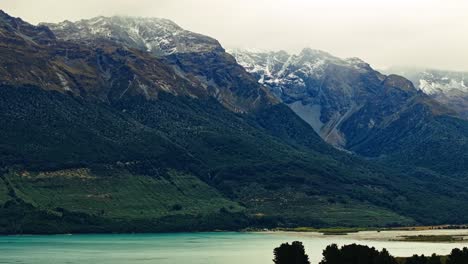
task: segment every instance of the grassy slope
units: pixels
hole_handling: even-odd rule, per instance
[[[143,219],[150,218],[156,218],[168,215],[181,215],[186,214],[193,215],[216,212],[223,208],[235,212],[243,211],[241,207],[235,203],[227,200],[217,191],[194,176],[171,171],[164,177],[155,178],[141,175],[132,175],[124,171],[113,171],[111,175],[98,175],[87,169],[78,169],[45,173],[32,173],[24,172],[22,176],[10,174],[7,178],[14,187],[18,197],[36,207],[48,210],[61,207],[78,212],[83,212],[109,218]]]
[[[14,191],[12,195],[3,195],[0,203],[4,207],[0,212],[7,213],[0,222],[0,233],[10,232],[13,225],[17,233],[94,232],[110,231],[119,232],[137,231],[141,232],[181,230],[210,230],[214,228],[232,228],[237,224],[232,221],[242,220],[244,208],[240,205],[225,198],[217,191],[196,177],[175,171],[171,171],[163,177],[155,178],[142,175],[132,175],[124,170],[110,169],[103,175],[88,169],[71,169],[67,170],[42,173],[24,171],[18,172],[12,172],[4,176],[4,180],[8,182]],[[24,215],[20,218],[16,217],[7,208],[13,208],[15,212]],[[54,227],[40,226],[41,221],[46,221]]]
[[[317,227],[334,226],[357,226],[366,227],[392,225],[407,225],[415,222],[411,218],[400,215],[385,208],[379,207],[367,202],[359,201],[345,195],[339,196],[332,194],[308,193],[308,190],[298,190],[292,187],[283,188],[272,190],[267,187],[256,184],[244,186],[238,193],[243,203],[248,205],[248,212],[260,218],[273,218],[277,224],[274,226],[313,226]]]

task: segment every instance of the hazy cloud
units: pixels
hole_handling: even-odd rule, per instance
[[[462,0],[78,0],[0,0],[0,8],[14,16],[19,16],[32,23],[82,19],[102,15],[125,15],[169,18],[187,29],[215,37],[226,47],[237,47],[276,50],[282,49],[296,53],[304,47],[308,47],[325,50],[341,57],[359,57],[378,67],[397,65],[409,65],[449,69],[468,70],[468,1]]]

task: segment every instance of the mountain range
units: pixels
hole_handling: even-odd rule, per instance
[[[413,82],[417,88],[430,96],[442,104],[455,110],[463,119],[468,119],[468,88],[465,82],[465,76],[468,76],[468,73],[464,72],[448,71],[432,69],[426,69],[406,67],[392,67],[387,70],[404,76]]]
[[[322,51],[304,49],[300,54],[290,55],[283,51],[277,52],[253,52],[238,50],[230,51],[241,65],[254,75],[260,84],[266,87],[313,127],[316,132],[327,142],[337,147],[366,157],[395,163],[428,168],[448,174],[457,173],[462,174],[466,173],[467,126],[461,115],[449,105],[439,101],[423,91],[415,87],[411,81],[401,76],[392,74],[385,75],[375,70],[368,64],[358,58],[340,59]]]
[[[326,53],[307,49],[300,54],[228,52],[215,39],[185,30],[169,20],[148,18],[118,17],[100,17],[81,21],[34,25],[0,12],[0,162],[0,233],[133,232],[236,230],[249,227],[346,226],[383,226],[452,223],[465,223],[468,217],[461,212],[468,208],[466,186],[466,121],[458,116],[457,112],[417,90],[408,79],[398,76],[381,74],[359,59],[342,60]]]

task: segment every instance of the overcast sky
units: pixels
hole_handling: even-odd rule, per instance
[[[187,29],[212,36],[220,41],[227,48],[239,47],[272,50],[285,50],[296,53],[305,47],[324,50],[341,57],[360,57],[379,69],[394,65],[427,67],[468,71],[468,0],[0,0],[0,8],[31,23],[46,22],[56,22],[64,20],[75,20],[102,15],[121,15],[169,18]]]

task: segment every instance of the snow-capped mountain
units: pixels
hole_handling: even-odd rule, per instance
[[[236,112],[247,112],[262,106],[273,104],[279,101],[272,95],[238,64],[233,57],[226,53],[218,41],[210,37],[185,30],[173,22],[166,19],[115,16],[113,17],[100,17],[74,22],[66,21],[56,24],[41,24],[50,28],[58,39],[76,43],[81,43],[95,47],[107,43],[118,44],[132,50],[138,50],[157,58],[165,64],[171,66],[177,75],[203,90],[201,93],[215,98],[228,108]]]
[[[394,67],[396,68],[391,68],[386,72],[394,72],[403,75],[412,81],[418,89],[429,95],[441,103],[452,108],[465,118],[468,118],[468,72],[459,72],[430,69],[402,68]]]
[[[444,71],[443,70],[431,69],[408,68],[402,67],[393,67],[385,71],[387,72],[391,72],[403,75],[409,79],[414,82],[415,86],[427,94],[450,93],[459,91],[464,93],[468,92],[468,72]]]
[[[426,116],[452,113],[451,111],[435,103],[423,93],[418,91],[409,80],[397,75],[384,75],[372,69],[370,65],[357,58],[341,59],[322,51],[304,49],[300,54],[291,55],[283,51],[277,52],[254,52],[239,50],[230,51],[242,66],[254,75],[259,82],[268,88],[320,134],[322,138],[333,145],[367,155],[381,155],[389,145],[375,145],[378,140],[388,140],[389,136],[380,139],[382,130],[393,130],[393,136],[397,135],[404,121],[401,117],[409,114],[415,125]]]
[[[205,52],[222,49],[218,41],[212,38],[185,30],[170,20],[157,18],[123,17],[125,16],[103,17],[103,16],[76,22],[65,21],[57,24],[44,23],[42,24],[48,27],[60,38],[66,40],[90,40],[107,39],[121,43],[162,56],[178,53]]]
[[[326,69],[330,64],[339,65],[345,67],[349,67],[358,70],[365,70],[370,66],[358,58],[352,58],[344,60],[337,58],[326,52],[307,48],[297,55],[291,55],[284,51],[274,52],[254,52],[239,50],[232,50],[230,51],[235,57],[239,64],[243,66],[247,71],[253,74],[258,78],[258,82],[269,87],[276,95],[286,102],[293,101],[297,99],[303,99],[304,93],[310,93],[313,85],[305,82],[320,79],[325,75]]]
[[[468,87],[465,83],[465,75],[468,75],[468,74],[463,73],[445,72],[433,70],[428,70],[420,73],[419,83],[416,85],[427,94],[432,94],[441,92],[448,93],[459,91],[464,93],[468,92]]]
[[[334,77],[339,77],[341,72],[346,76],[354,74],[365,74],[369,69],[369,65],[358,59],[343,60],[322,51],[307,48],[297,55],[291,55],[284,51],[274,52],[255,52],[236,50],[231,51],[238,63],[257,78],[259,82],[267,87],[285,103],[289,105],[294,111],[313,127],[315,131],[321,135],[323,139],[332,144],[343,147],[346,145],[346,136],[338,129],[347,116],[358,110],[360,106],[365,100],[359,98],[362,93],[358,93],[356,87],[349,83],[337,83],[338,86],[326,85],[330,72],[335,72]],[[386,78],[382,75],[374,75],[379,83]]]

